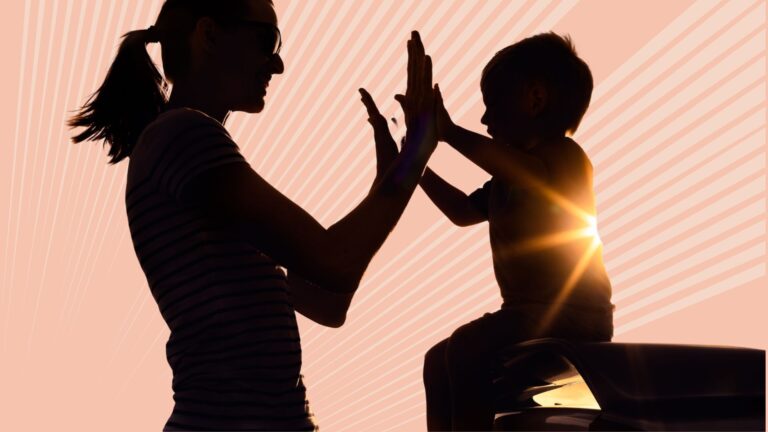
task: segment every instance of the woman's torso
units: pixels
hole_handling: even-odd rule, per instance
[[[167,427],[249,428],[311,429],[303,385],[300,378],[301,352],[298,330],[284,272],[268,257],[227,229],[213,222],[197,209],[180,201],[175,181],[214,166],[242,159],[224,128],[215,120],[193,110],[182,109],[165,112],[145,130],[130,158],[126,196],[128,218],[135,251],[161,313],[172,333],[165,348],[172,371],[175,408]]]

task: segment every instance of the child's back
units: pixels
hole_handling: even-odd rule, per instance
[[[548,176],[528,186],[511,185],[496,176],[469,197],[475,206],[487,216],[494,269],[505,307],[532,304],[545,304],[560,303],[563,307],[610,308],[611,287],[602,261],[602,248],[596,233],[594,218],[595,202],[592,184],[592,167],[587,156],[575,142],[568,138],[541,143],[525,151],[544,162]]]

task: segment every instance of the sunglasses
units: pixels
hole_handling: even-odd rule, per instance
[[[282,44],[282,40],[280,30],[273,24],[265,22],[245,20],[228,19],[223,21],[227,24],[240,26],[254,29],[262,33],[264,36],[261,40],[263,52],[269,55],[275,56],[279,54]]]

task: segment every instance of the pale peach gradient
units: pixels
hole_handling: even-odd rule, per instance
[[[265,112],[255,116],[234,113],[226,125],[255,169],[328,226],[361,200],[373,180],[375,163],[371,132],[356,89],[367,87],[385,115],[399,119],[392,133],[403,135],[402,117],[392,96],[405,89],[405,42],[411,29],[420,29],[449,109],[458,123],[482,133],[479,82],[481,68],[497,50],[527,35],[550,29],[571,35],[581,56],[589,63],[596,81],[592,104],[575,138],[592,158],[605,260],[614,284],[616,340],[766,347],[764,307],[768,299],[766,270],[766,6],[764,1],[460,0],[275,0],[284,42],[286,73],[271,80]],[[0,185],[1,291],[0,430],[159,430],[171,410],[170,372],[163,353],[168,335],[132,249],[123,200],[127,162],[110,167],[101,144],[69,145],[64,120],[99,86],[123,33],[152,25],[162,1],[22,0],[5,5],[0,43],[6,56],[0,92],[2,112],[0,171],[7,177]],[[343,329],[329,330],[300,317],[309,398],[323,430],[425,430],[421,364],[425,351],[460,325],[500,306],[485,226],[454,228],[418,190],[397,228],[371,264]],[[467,192],[483,184],[488,176],[442,145],[430,166]],[[151,45],[150,55],[159,63],[159,48]]]

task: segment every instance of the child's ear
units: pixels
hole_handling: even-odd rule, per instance
[[[542,112],[546,108],[549,97],[548,90],[544,83],[539,80],[533,80],[526,85],[525,94],[525,100],[526,108],[532,116],[536,116]]]

